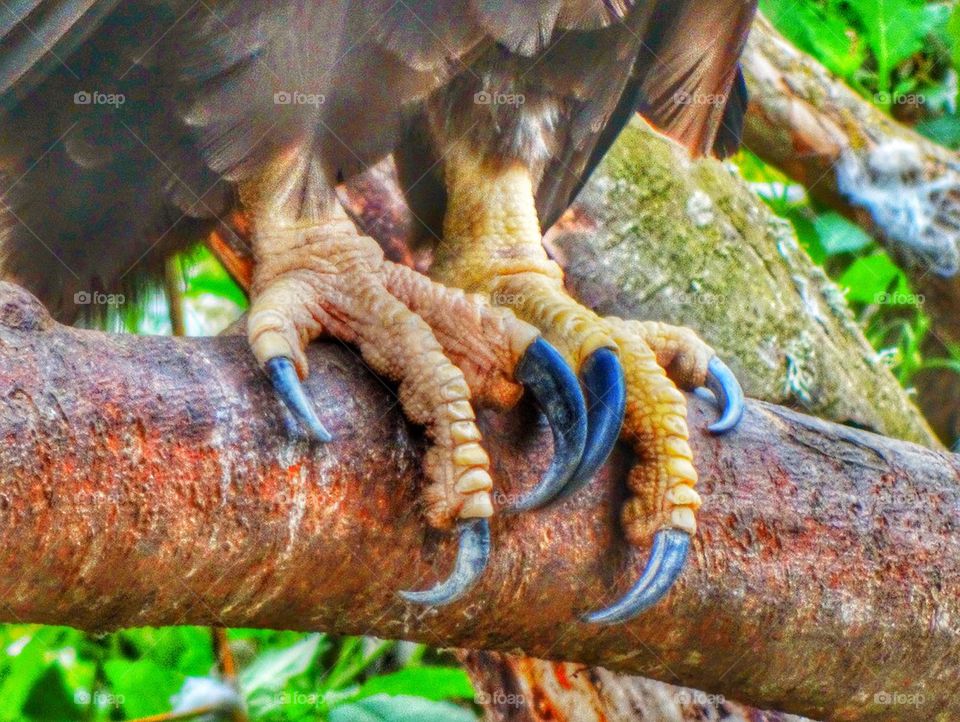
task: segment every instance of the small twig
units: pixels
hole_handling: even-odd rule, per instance
[[[223,680],[233,688],[240,698],[240,692],[238,684],[236,663],[229,645],[226,627],[212,626],[211,630],[214,652],[217,659],[218,668]],[[248,722],[249,718],[242,706],[238,706],[232,710],[231,717],[232,722]]]
[[[226,628],[217,626],[213,626],[211,629],[214,650],[217,660],[219,670],[224,680],[235,685],[237,677],[235,660],[229,645]]]
[[[165,288],[168,301],[170,318],[172,330],[172,335],[181,337],[186,335],[184,300],[184,282],[182,269],[179,256],[174,255],[168,258],[165,265]]]
[[[138,718],[127,722],[173,722],[196,719],[205,715],[225,712],[227,710],[221,705],[208,705],[191,710],[180,712],[172,712]]]

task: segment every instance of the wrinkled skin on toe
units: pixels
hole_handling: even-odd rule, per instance
[[[632,447],[638,458],[627,479],[631,495],[623,507],[622,520],[627,540],[641,548],[654,539],[650,559],[640,579],[618,603],[584,618],[594,623],[619,623],[637,615],[666,595],[681,574],[696,527],[696,512],[702,502],[695,489],[697,479],[686,421],[686,400],[677,388],[711,387],[720,405],[720,418],[713,428],[718,432],[732,430],[743,412],[743,394],[734,377],[711,349],[689,330],[660,324],[600,317],[571,298],[564,289],[562,270],[545,254],[534,201],[534,181],[524,165],[490,166],[468,149],[456,146],[446,161],[448,205],[444,234],[432,272],[435,277],[490,296],[542,331],[544,337],[580,376],[587,401],[585,448],[578,467],[563,486],[542,484],[527,494],[515,507],[523,512],[572,495],[590,481],[620,438]]]
[[[318,443],[333,440],[302,390],[301,379],[309,373],[304,348],[311,339],[327,333],[354,344],[373,371],[398,383],[398,398],[409,420],[423,425],[431,442],[423,463],[429,483],[423,494],[425,515],[434,528],[459,531],[459,552],[450,576],[427,592],[403,592],[407,601],[437,606],[458,600],[476,583],[490,558],[490,518],[493,514],[490,462],[475,420],[473,400],[500,408],[515,404],[524,387],[544,413],[554,431],[555,455],[541,486],[551,490],[563,488],[580,465],[586,437],[586,410],[580,385],[562,357],[528,324],[516,319],[511,312],[491,306],[482,297],[443,287],[418,274],[384,260],[381,250],[372,240],[359,234],[339,209],[322,230],[293,228],[261,234],[258,241],[269,245],[270,256],[255,267],[248,331],[251,346],[281,398],[307,436]]]

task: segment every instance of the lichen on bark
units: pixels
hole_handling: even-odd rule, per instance
[[[578,207],[547,240],[567,264],[568,283],[579,297],[602,313],[689,325],[717,349],[738,373],[749,395],[889,435],[931,445],[938,443],[929,428],[860,331],[845,304],[842,292],[801,249],[791,225],[771,213],[729,165],[713,160],[690,160],[683,149],[658,135],[639,120],[626,129],[579,200]]]

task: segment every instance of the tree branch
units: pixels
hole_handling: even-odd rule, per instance
[[[813,197],[856,221],[881,242],[909,276],[933,325],[925,351],[931,356],[946,355],[946,345],[960,341],[960,223],[960,155],[937,144],[892,119],[833,76],[826,68],[791,45],[761,16],[756,21],[742,61],[752,96],[744,134],[745,146],[807,187]],[[945,441],[960,437],[960,387],[953,372],[930,370],[917,379],[920,407]]]
[[[853,218],[879,239],[910,272],[917,290],[928,297],[929,309],[944,336],[960,343],[960,320],[954,310],[960,305],[960,155],[935,143],[894,120],[851,90],[818,62],[794,48],[762,16],[755,22],[742,62],[752,96],[743,139],[747,147],[806,186],[814,197]]]
[[[720,164],[710,160],[690,163],[683,150],[637,123],[626,130],[569,215],[548,238],[556,258],[565,266],[570,290],[602,313],[638,318],[657,318],[693,327],[732,363],[750,393],[765,400],[801,406],[828,419],[847,421],[929,444],[937,443],[896,380],[879,361],[848,312],[839,291],[800,250],[790,225],[775,219],[763,203]],[[666,721],[781,719],[776,714],[744,709],[728,699],[597,669],[477,652],[463,656],[493,721],[530,722],[564,716],[570,719],[625,720],[641,715]],[[388,168],[365,175],[353,189],[351,205],[361,225],[380,240],[388,254],[400,262],[411,220]],[[755,656],[743,660],[757,665]]]
[[[960,671],[957,667],[960,563],[951,546],[960,521],[960,459],[755,402],[741,431],[720,440],[701,431],[714,413],[709,404],[692,398],[693,445],[702,474],[701,530],[689,569],[669,601],[629,625],[601,630],[576,623],[577,615],[608,599],[638,572],[639,558],[628,558],[616,524],[625,460],[618,456],[588,492],[554,510],[496,521],[494,559],[478,590],[462,605],[437,612],[407,607],[394,591],[428,584],[446,571],[454,553],[449,539],[426,531],[418,510],[420,437],[404,425],[391,390],[368,373],[350,348],[328,343],[312,348],[309,390],[338,441],[316,449],[288,440],[282,409],[252,361],[243,338],[195,339],[117,337],[58,326],[25,292],[4,284],[0,298],[0,461],[0,606],[4,619],[101,629],[141,625],[206,624],[324,630],[423,640],[435,645],[510,650],[673,680],[760,705],[821,717],[870,720],[890,713],[880,693],[916,695],[920,718],[960,714]],[[517,413],[483,419],[501,493],[508,496],[533,482],[549,457],[548,432]]]

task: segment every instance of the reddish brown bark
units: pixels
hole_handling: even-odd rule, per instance
[[[710,694],[641,678],[616,674],[605,669],[572,663],[550,662],[493,652],[475,651],[459,655],[478,689],[478,701],[483,703],[489,722],[632,722],[649,719],[658,722],[803,722],[802,718],[776,712],[765,712],[745,707],[716,694]]]
[[[625,459],[617,457],[586,493],[552,510],[495,521],[495,557],[480,586],[464,603],[441,610],[421,610],[399,602],[395,590],[426,585],[445,573],[452,559],[451,541],[427,530],[418,512],[420,436],[401,420],[392,391],[366,371],[352,350],[330,343],[312,349],[309,389],[337,442],[314,449],[287,437],[284,412],[257,371],[242,338],[184,339],[114,337],[56,326],[25,293],[5,285],[0,302],[0,558],[0,601],[4,620],[68,624],[87,629],[192,623],[310,629],[424,640],[434,645],[497,649],[591,664],[693,686],[762,706],[833,719],[949,719],[960,714],[959,560],[952,547],[960,521],[960,459],[756,403],[738,433],[720,440],[702,432],[713,411],[707,403],[691,398],[694,439],[706,502],[690,567],[670,600],[631,624],[605,630],[577,623],[577,615],[608,600],[636,575],[640,560],[627,555],[615,521]],[[484,418],[499,487],[507,495],[533,483],[549,456],[548,432],[534,425],[528,411]],[[921,706],[889,706],[881,694],[908,695]]]

